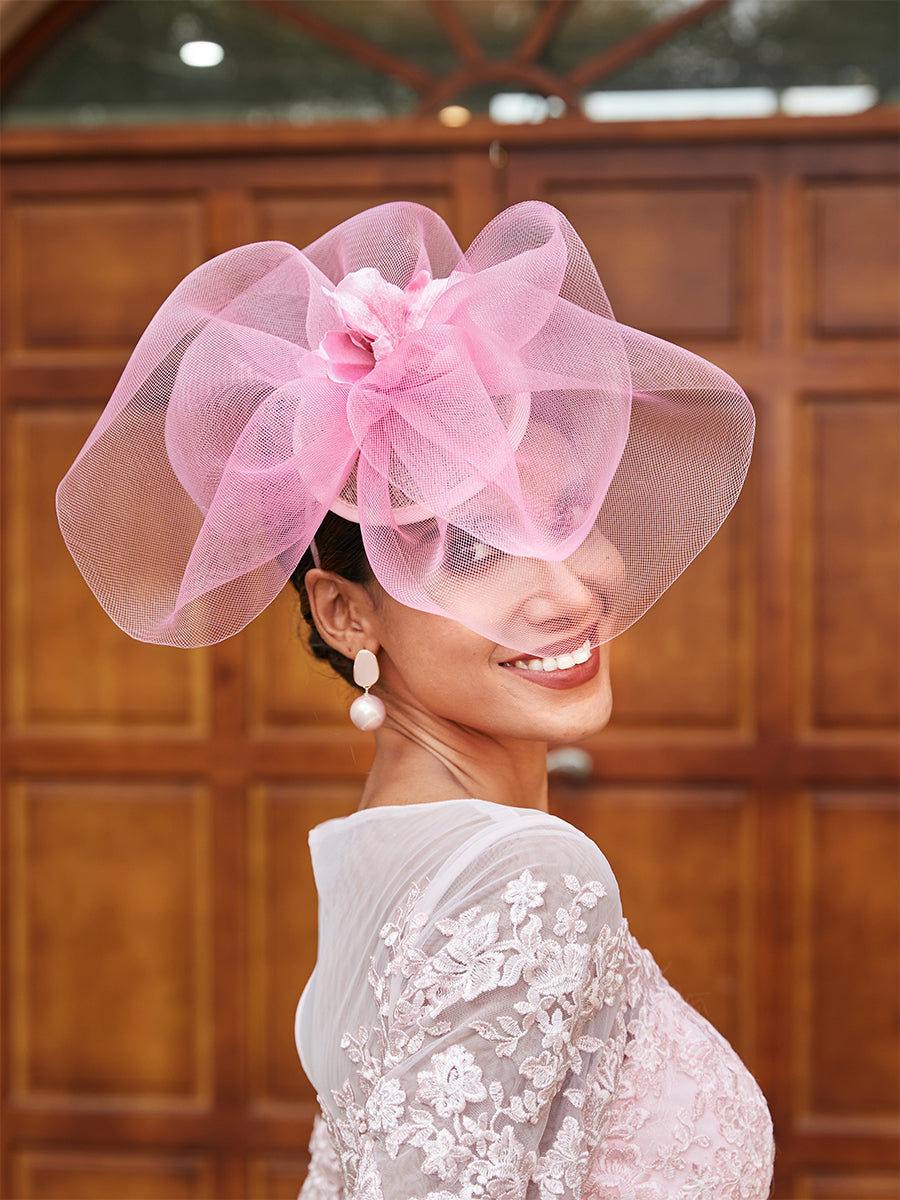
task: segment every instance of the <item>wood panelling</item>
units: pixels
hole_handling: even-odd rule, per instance
[[[900,330],[900,290],[897,283],[900,266],[900,193],[895,179],[838,181],[809,181],[806,192],[805,233],[808,238],[807,261],[812,277],[810,281],[809,334],[819,338],[852,337],[875,338],[896,337]]]
[[[252,1099],[259,1105],[314,1099],[314,1093],[297,1066],[292,1025],[298,998],[315,964],[317,915],[314,884],[307,843],[309,829],[323,821],[353,812],[359,805],[359,787],[354,784],[324,785],[309,781],[300,787],[254,785],[249,794],[249,966],[250,994],[248,1039],[250,1054]]]
[[[62,140],[34,132],[3,172],[2,606],[4,645],[4,967],[0,1192],[16,1197],[202,1197],[207,1200],[296,1195],[314,1103],[293,1051],[293,1010],[315,955],[316,904],[306,842],[312,824],[352,810],[372,751],[347,721],[350,691],[304,652],[298,604],[289,588],[241,637],[195,653],[134,644],[108,622],[70,561],[56,527],[52,494],[108,395],[131,344],[168,289],[202,258],[259,237],[305,243],[354,211],[389,199],[414,198],[445,214],[463,245],[505,204],[538,197],[560,205],[587,240],[618,318],[691,345],[733,373],[753,398],[759,419],[755,459],[742,499],[711,546],[613,651],[614,722],[591,742],[593,777],[552,787],[555,810],[594,836],[616,870],[630,924],[676,986],[733,1041],[756,1071],[776,1116],[777,1200],[887,1200],[897,1162],[898,880],[895,728],[898,714],[896,123],[873,122],[738,125],[696,125],[514,130],[490,151],[497,131],[374,132],[338,147],[329,131],[190,132],[72,131]]]
[[[553,183],[545,197],[567,214],[592,254],[618,320],[669,339],[734,339],[746,335],[746,312],[751,299],[748,270],[750,197],[747,186],[709,183],[693,186],[677,181],[653,181],[642,184],[599,181],[590,186]]]
[[[401,199],[418,202],[437,211],[452,227],[456,227],[454,198],[449,182],[443,187],[370,187],[349,189],[345,186],[326,191],[269,194],[261,192],[256,194],[257,236],[259,240],[284,240],[299,247],[306,246],[339,223],[372,206]]]
[[[801,404],[798,414],[798,480],[801,485],[798,506],[799,585],[796,636],[802,689],[801,725],[816,730],[894,730],[900,716],[900,430],[896,398],[861,396],[812,396]]]
[[[7,623],[7,723],[32,730],[75,725],[105,732],[111,725],[145,730],[163,727],[197,735],[208,723],[207,651],[184,652],[136,643],[118,630],[101,611],[66,550],[56,519],[54,503],[55,488],[91,429],[97,413],[51,408],[16,412],[7,425],[5,442],[7,579],[6,583]]]
[[[257,733],[289,730],[304,725],[329,725],[343,727],[354,695],[348,686],[342,687],[334,678],[327,664],[314,658],[306,648],[306,624],[303,619],[295,589],[289,584],[258,621],[248,628],[247,716],[249,727]]]
[[[802,1114],[843,1118],[900,1117],[900,1000],[896,986],[885,986],[883,981],[900,979],[900,873],[897,850],[900,839],[900,803],[895,792],[815,790],[797,799],[796,876],[797,884],[796,979],[793,1009],[793,1038],[798,1109]]]
[[[554,788],[551,809],[591,836],[604,851],[619,882],[623,908],[633,933],[656,957],[667,979],[749,1059],[754,1050],[753,1011],[756,986],[753,961],[756,860],[756,819],[753,798],[736,790],[709,788],[648,788],[625,786],[601,790]]]
[[[169,196],[97,196],[92,197],[18,198],[6,211],[6,231],[10,244],[8,351],[22,361],[47,356],[83,356],[86,351],[128,352],[163,299],[188,270],[206,258],[202,207],[197,198]]]
[[[24,1200],[121,1200],[126,1196],[131,1200],[201,1200],[214,1194],[214,1166],[206,1156],[173,1156],[115,1152],[103,1153],[40,1150],[23,1152],[15,1156],[14,1175],[16,1182],[15,1196]]]
[[[723,731],[748,735],[754,717],[752,632],[754,588],[751,529],[752,485],[746,492],[714,541],[646,615],[613,645],[611,656],[614,708],[611,728]]]
[[[19,1100],[52,1097],[74,1103],[208,1105],[212,1088],[209,798],[199,786],[97,781],[33,780],[14,785],[10,801],[10,941],[14,967],[10,977],[10,1085]]]
[[[308,1169],[308,1155],[272,1158],[252,1161],[249,1168],[249,1180],[250,1186],[248,1200],[295,1200]]]
[[[798,1178],[797,1200],[896,1200],[900,1193],[900,1174],[861,1169],[853,1172],[818,1173],[801,1173]]]

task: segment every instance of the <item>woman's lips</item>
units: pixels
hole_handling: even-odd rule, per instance
[[[594,647],[586,661],[567,668],[550,671],[534,670],[516,666],[510,662],[501,664],[503,668],[516,676],[543,687],[559,690],[564,690],[580,686],[596,676],[599,670],[600,660],[599,648]]]

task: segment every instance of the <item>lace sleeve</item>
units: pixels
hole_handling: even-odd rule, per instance
[[[417,888],[383,928],[368,978],[378,1020],[344,1036],[341,1045],[349,1061],[346,1081],[322,1105],[341,1166],[348,1200],[455,1200],[580,1197],[592,1150],[601,1134],[605,1109],[614,1090],[624,1048],[624,947],[627,934],[614,885],[548,868],[525,868],[479,884],[469,895],[479,900],[461,912],[431,906]],[[532,853],[529,862],[548,861]]]
[[[344,1188],[340,1162],[333,1147],[326,1124],[321,1117],[315,1117],[309,1146],[310,1162],[308,1173],[299,1193],[298,1200],[344,1200]]]

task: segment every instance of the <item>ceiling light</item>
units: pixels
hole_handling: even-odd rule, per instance
[[[741,118],[770,116],[778,110],[778,98],[772,89],[764,87],[741,88],[679,89],[644,91],[593,92],[583,97],[583,109],[585,116],[594,121],[685,120],[712,118]]]
[[[798,86],[786,88],[780,95],[780,105],[783,112],[792,116],[805,116],[847,115],[867,110],[877,104],[878,92],[873,85],[857,85],[829,86]]]
[[[441,109],[438,113],[438,118],[441,123],[448,127],[454,128],[461,127],[467,124],[471,118],[471,112],[463,106],[457,105],[449,105]]]
[[[184,43],[179,50],[179,56],[182,62],[191,67],[205,68],[214,67],[221,63],[224,57],[224,49],[219,43],[205,40],[195,40]]]
[[[561,115],[558,106],[558,98],[554,97],[548,99],[540,95],[529,93],[497,93],[490,99],[489,114],[492,121],[502,124],[540,124],[551,115]]]

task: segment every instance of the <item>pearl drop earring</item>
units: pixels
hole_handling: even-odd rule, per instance
[[[354,700],[350,709],[350,719],[356,727],[364,731],[373,731],[379,728],[385,720],[386,712],[384,704],[378,697],[369,695],[369,688],[375,684],[379,677],[378,661],[374,653],[366,649],[362,649],[355,655],[353,672],[354,682],[360,687],[364,688],[364,694]]]

